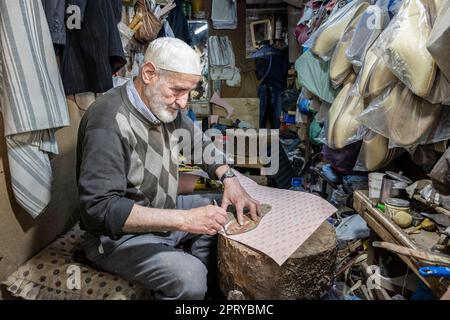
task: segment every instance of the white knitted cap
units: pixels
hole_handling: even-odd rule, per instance
[[[151,61],[156,67],[166,70],[182,73],[196,75],[202,75],[202,70],[199,55],[187,44],[183,41],[179,39],[170,37],[161,37],[163,38],[158,38],[151,42],[148,47],[145,54],[145,62]]]

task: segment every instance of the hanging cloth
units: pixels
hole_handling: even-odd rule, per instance
[[[49,29],[41,2],[24,0],[14,1],[0,0],[0,85],[1,109],[3,117],[9,164],[13,191],[17,201],[28,213],[34,217],[38,216],[48,205],[51,195],[52,172],[50,164],[49,154],[58,154],[58,149],[55,134],[57,128],[69,125],[68,109],[59,72]]]

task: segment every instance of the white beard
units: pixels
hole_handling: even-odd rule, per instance
[[[164,123],[168,123],[172,122],[176,119],[178,115],[178,111],[177,111],[173,113],[167,110],[167,107],[159,105],[160,106],[156,106],[153,111],[155,115],[160,121]]]
[[[169,111],[167,106],[160,100],[162,100],[155,91],[154,93],[151,89],[145,93],[149,102],[150,106],[149,106],[151,111],[160,121],[164,123],[168,123],[172,122],[177,118],[178,114],[178,110],[174,112]],[[156,91],[158,90],[153,90]]]

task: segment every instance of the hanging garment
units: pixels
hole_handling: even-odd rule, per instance
[[[325,143],[322,149],[322,153],[325,159],[330,162],[334,170],[342,174],[350,174],[355,173],[353,169],[356,163],[359,154],[361,149],[362,141],[358,141],[341,149],[333,149],[329,148]]]
[[[237,29],[237,5],[236,0],[212,0],[212,6],[211,19],[213,23],[213,29]]]
[[[297,72],[297,81],[300,86],[304,87],[313,94],[323,100],[332,104],[339,91],[331,86],[329,74],[329,62],[324,61],[312,53],[310,49],[298,58],[295,64],[295,68]]]
[[[210,76],[212,80],[232,80],[236,71],[235,64],[235,57],[232,46],[231,42],[227,36],[221,37],[215,36],[211,36],[208,40],[209,55],[210,71]]]
[[[53,43],[55,44],[64,45],[66,41],[66,28],[65,21],[66,9],[66,5],[65,0],[41,0],[43,5],[50,31]]]
[[[112,75],[126,64],[121,38],[117,25],[121,19],[121,11],[122,5],[120,0],[99,0],[95,1],[79,0],[68,0],[67,3],[79,5],[83,8],[81,29],[67,30],[67,34],[66,45],[63,52],[63,57],[61,71],[65,91],[66,95],[87,92],[104,93],[113,87]]]
[[[69,125],[68,109],[56,60],[50,33],[41,1],[14,1],[0,0],[0,67],[2,71],[0,75],[0,82],[1,108],[3,117],[11,178],[13,191],[17,201],[28,213],[34,217],[38,216],[48,205],[51,195],[52,173],[48,154],[58,154],[58,148],[54,132],[57,128]]]
[[[172,30],[173,36],[177,38],[182,40],[188,44],[191,45],[192,40],[190,35],[189,30],[187,19],[183,11],[183,0],[175,0],[176,7],[171,10],[166,20]],[[162,29],[158,35],[158,37],[171,36],[170,31],[166,27],[166,22],[164,25],[164,29]]]
[[[301,46],[307,41],[309,37],[309,33],[310,29],[307,25],[301,24],[300,24],[296,26],[295,31],[295,36],[299,45],[300,46]]]

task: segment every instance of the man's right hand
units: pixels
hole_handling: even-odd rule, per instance
[[[184,219],[184,224],[183,231],[190,233],[197,234],[202,234],[215,235],[218,231],[222,230],[227,220],[227,212],[220,207],[212,205],[208,205],[208,206],[190,209],[183,215]]]

